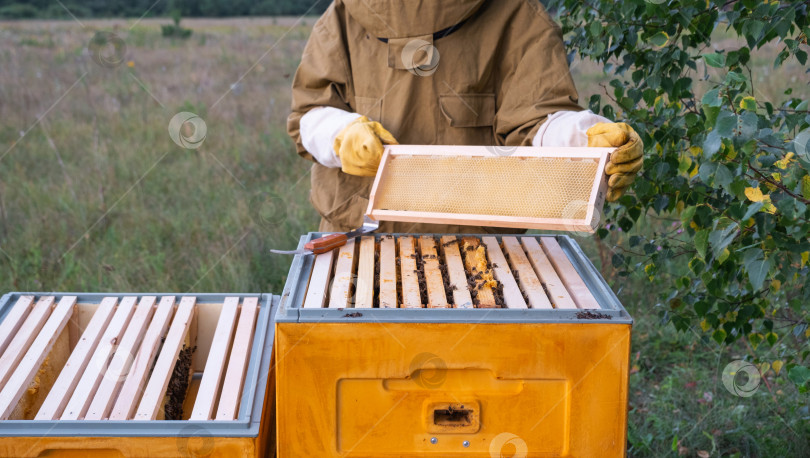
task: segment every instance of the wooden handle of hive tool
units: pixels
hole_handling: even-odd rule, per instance
[[[337,233],[324,236],[310,241],[304,245],[304,248],[311,251],[315,254],[321,254],[344,245],[347,243],[347,236],[343,233]]]

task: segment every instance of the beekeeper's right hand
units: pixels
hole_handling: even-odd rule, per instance
[[[384,144],[394,144],[398,143],[391,133],[384,128],[379,122],[370,121],[366,116],[361,116],[352,122],[341,131],[335,139],[333,148],[335,153],[341,162],[341,170],[348,174],[359,176],[375,176],[384,150]]]
[[[376,174],[385,144],[398,144],[392,134],[380,125],[359,114],[332,107],[314,107],[300,119],[300,132],[302,145],[319,164],[331,168],[340,168],[344,173],[360,176],[372,176]]]

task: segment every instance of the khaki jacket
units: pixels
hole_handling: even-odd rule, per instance
[[[580,111],[577,93],[569,71],[560,30],[537,0],[426,0],[406,2],[387,0],[335,0],[315,25],[294,78],[292,90],[292,112],[288,120],[288,131],[302,157],[314,160],[301,144],[299,129],[300,118],[313,107],[328,106],[362,114],[381,122],[401,144],[501,145],[530,145],[537,130],[550,114],[561,110]],[[312,186],[310,200],[322,217],[320,231],[346,231],[361,226],[374,177],[356,177],[314,162],[311,173]],[[380,229],[387,232],[511,232],[505,229],[383,222]]]

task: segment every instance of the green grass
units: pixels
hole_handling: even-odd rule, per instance
[[[0,187],[0,291],[199,292],[281,292],[291,258],[267,254],[270,248],[294,248],[300,235],[317,228],[318,217],[309,204],[309,163],[297,157],[285,130],[291,80],[313,21],[289,29],[294,21],[270,19],[184,20],[183,25],[195,31],[189,41],[160,38],[160,20],[144,20],[129,30],[134,21],[85,21],[85,29],[70,21],[15,22],[3,24],[0,43],[0,153]],[[698,456],[702,450],[713,456],[810,456],[807,394],[799,394],[783,373],[766,372],[768,382],[749,398],[735,397],[724,388],[719,377],[724,365],[747,354],[775,361],[790,343],[783,340],[773,348],[719,347],[699,328],[683,334],[660,324],[657,286],[640,275],[624,280],[599,261],[623,235],[614,235],[600,247],[591,237],[579,239],[634,318],[628,445],[631,456],[679,456]],[[171,142],[166,128],[173,114],[183,110],[197,113],[205,120],[209,132],[200,150],[185,150]],[[127,42],[126,63],[112,70],[97,66],[84,51],[95,30],[112,30]],[[583,63],[573,70],[582,97],[601,91],[597,83],[608,81],[595,64]],[[761,90],[770,97],[794,77],[789,73],[769,74]],[[762,58],[761,74],[771,67],[768,59]],[[804,69],[791,69],[801,78]]]

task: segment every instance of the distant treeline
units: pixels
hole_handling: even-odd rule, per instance
[[[145,13],[147,17],[167,17],[177,10],[184,17],[270,16],[275,15],[318,15],[325,11],[331,0],[154,0],[61,0],[62,5],[57,0],[0,0],[0,19],[23,19],[32,18],[51,19],[70,18],[70,14],[82,18],[142,17]]]

